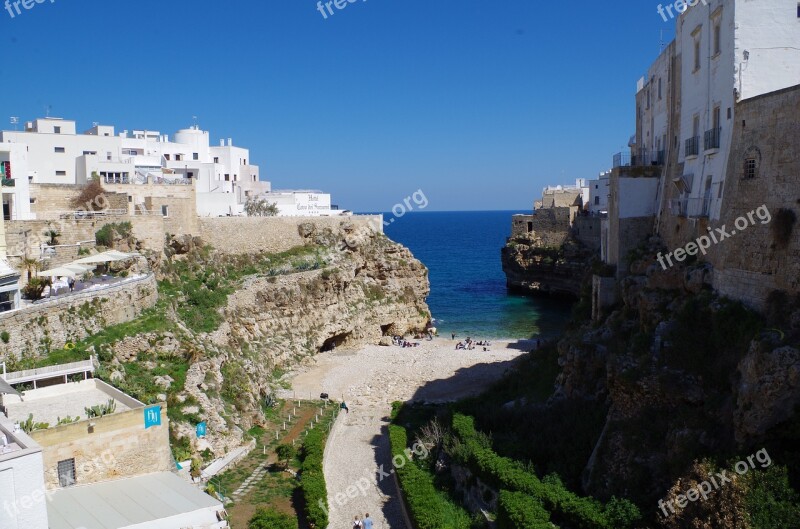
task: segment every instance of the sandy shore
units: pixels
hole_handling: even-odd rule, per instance
[[[354,516],[369,512],[375,523],[375,529],[405,528],[393,479],[376,479],[383,475],[378,470],[382,464],[386,473],[392,473],[387,434],[388,417],[392,402],[409,400],[432,402],[452,401],[478,393],[503,375],[520,355],[534,347],[531,341],[505,340],[493,341],[487,352],[478,346],[472,351],[455,350],[456,340],[437,339],[431,342],[421,341],[420,347],[412,348],[368,346],[356,351],[340,351],[318,355],[289,375],[293,389],[282,392],[282,397],[318,398],[321,393],[328,393],[333,401],[346,401],[351,413],[341,415],[330,435],[324,469],[330,500],[330,528],[350,527]]]

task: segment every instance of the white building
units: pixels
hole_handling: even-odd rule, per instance
[[[676,133],[679,138],[679,161],[684,163],[684,177],[679,185],[686,186],[685,199],[673,205],[673,212],[691,216],[708,216],[712,219],[719,219],[733,129],[737,124],[734,103],[800,84],[800,19],[797,0],[750,1],[746,0],[709,0],[687,10],[678,20],[676,32],[676,53],[682,56],[680,76],[681,80],[680,123]]]
[[[596,214],[604,213],[608,211],[610,190],[609,186],[610,172],[605,172],[600,174],[598,180],[585,180],[584,197],[585,208],[590,212]]]
[[[47,502],[44,478],[42,448],[21,430],[15,429],[12,422],[0,417],[0,529],[48,529]]]
[[[330,194],[323,193],[319,191],[299,190],[277,190],[270,193],[262,194],[258,198],[277,205],[279,211],[278,216],[324,216],[339,215],[338,211],[332,209]]]
[[[25,145],[0,143],[0,176],[2,180],[3,220],[27,220],[32,219],[30,201],[28,160],[29,154]]]
[[[195,127],[179,130],[174,136],[173,140],[157,131],[138,130],[115,133],[114,127],[98,125],[82,134],[77,134],[75,122],[56,118],[45,118],[26,123],[24,131],[0,131],[0,141],[9,152],[27,152],[27,169],[19,162],[15,180],[24,175],[31,184],[86,184],[95,174],[107,183],[144,183],[149,180],[156,183],[177,184],[196,182],[198,216],[240,215],[248,197],[271,191],[269,182],[261,181],[258,166],[250,164],[249,150],[233,145],[232,139],[222,140],[219,146],[211,146],[208,132]],[[18,203],[15,211],[23,212]]]

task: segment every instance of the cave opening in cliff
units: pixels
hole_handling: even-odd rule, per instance
[[[338,334],[331,337],[325,340],[321,349],[320,348],[320,352],[324,352],[333,351],[334,349],[346,344],[351,337],[352,333],[348,332],[346,333]]]
[[[395,323],[385,325],[381,325],[381,328],[382,336],[393,336],[394,334]]]

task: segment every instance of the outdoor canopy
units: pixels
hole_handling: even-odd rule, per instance
[[[79,264],[72,263],[67,265],[43,271],[38,272],[36,276],[45,277],[68,277],[73,278],[84,274],[95,267]]]
[[[73,263],[80,264],[93,264],[111,262],[126,260],[133,257],[133,254],[128,254],[114,250],[109,250],[101,253],[83,258],[76,261]]]

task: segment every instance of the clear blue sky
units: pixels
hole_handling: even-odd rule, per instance
[[[334,203],[359,211],[387,209],[421,187],[430,201],[429,210],[529,209],[545,184],[569,183],[580,177],[592,177],[610,166],[613,153],[623,149],[634,130],[634,85],[658,54],[661,30],[666,41],[672,38],[674,23],[664,23],[652,2],[546,2],[527,0],[359,0],[324,20],[313,0],[136,0],[46,0],[12,19],[5,10],[0,11],[0,36],[5,59],[0,64],[0,127],[10,128],[8,115],[27,120],[42,116],[49,104],[53,116],[76,119],[81,132],[96,121],[123,129],[148,128],[171,134],[193,123],[193,115],[216,143],[224,137],[251,149],[251,157],[275,188],[319,188],[333,193]]]

